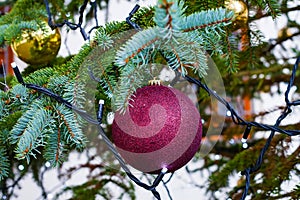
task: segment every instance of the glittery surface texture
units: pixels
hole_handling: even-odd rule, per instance
[[[125,114],[116,113],[112,128],[113,141],[117,147],[120,153],[127,163],[133,167],[143,172],[156,173],[164,167],[168,168],[169,172],[174,171],[180,168],[190,161],[199,148],[201,142],[202,130],[201,118],[197,109],[186,95],[176,89],[164,86],[154,85],[156,86],[146,86],[137,90],[131,102],[132,106],[128,108]]]

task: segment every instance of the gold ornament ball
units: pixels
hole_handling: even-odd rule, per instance
[[[61,37],[60,33],[58,29],[53,30],[46,24],[46,28],[35,30],[37,31],[25,30],[22,32],[21,37],[14,41],[11,45],[13,51],[20,59],[28,64],[35,65],[46,64],[53,60],[57,55],[60,48],[61,42]]]
[[[292,32],[290,28],[286,27],[283,28],[278,31],[278,39],[285,39],[283,38],[291,37],[292,36]]]
[[[233,11],[234,12],[233,23],[234,27],[237,28],[237,29],[242,27],[245,26],[248,20],[248,9],[246,4],[241,0],[229,0],[225,1],[225,7],[228,9]]]

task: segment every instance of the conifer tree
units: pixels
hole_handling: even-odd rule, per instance
[[[233,102],[240,99],[234,106],[236,110],[242,105],[240,115],[247,121],[259,122],[281,112],[284,105],[280,105],[264,111],[246,113],[250,100],[259,99],[266,93],[274,96],[284,93],[283,87],[290,79],[295,59],[300,55],[297,43],[300,33],[300,25],[295,13],[299,14],[300,6],[293,0],[276,1],[272,0],[257,0],[241,1],[245,7],[246,18],[241,18],[241,13],[230,10],[231,1],[219,0],[215,1],[191,0],[193,1],[158,0],[157,6],[149,8],[141,8],[130,17],[135,29],[128,21],[110,22],[102,26],[98,26],[94,38],[89,38],[90,42],[83,45],[77,54],[66,57],[57,57],[51,63],[39,65],[29,65],[22,74],[25,83],[34,84],[47,89],[42,93],[18,82],[15,77],[2,77],[0,95],[0,187],[2,191],[2,198],[13,198],[19,182],[28,174],[33,174],[33,178],[41,189],[43,198],[47,198],[48,192],[45,188],[43,174],[47,168],[46,163],[52,167],[60,169],[68,159],[70,153],[86,154],[87,162],[71,168],[59,175],[64,178],[70,177],[77,171],[88,169],[91,173],[84,184],[66,187],[56,194],[57,199],[66,192],[72,192],[72,199],[94,199],[99,195],[106,199],[116,198],[135,199],[135,185],[117,165],[108,166],[105,159],[116,159],[110,157],[108,149],[96,143],[100,141],[95,134],[87,135],[89,122],[85,121],[79,112],[75,112],[64,103],[75,106],[79,109],[87,109],[86,100],[87,94],[93,94],[92,107],[98,108],[98,99],[105,99],[105,105],[102,124],[109,139],[111,135],[111,125],[107,120],[107,116],[116,110],[124,112],[129,103],[130,97],[138,88],[143,86],[148,77],[152,77],[154,68],[149,67],[154,61],[162,64],[166,64],[173,70],[181,73],[182,77],[188,76],[198,79],[205,79],[209,70],[207,55],[211,57],[221,74],[227,94]],[[266,138],[262,136],[263,129],[252,127],[248,141],[248,148],[244,149],[240,140],[246,127],[236,125],[228,113],[220,138],[210,152],[203,157],[200,151],[192,161],[197,168],[186,165],[185,172],[199,179],[202,172],[209,172],[206,186],[195,185],[209,194],[208,199],[219,199],[215,195],[216,191],[222,191],[232,199],[241,199],[247,181],[241,176],[235,187],[229,187],[231,178],[255,163],[266,142]],[[32,31],[45,28],[45,18],[51,26],[60,25],[69,26],[70,30],[79,28],[85,38],[88,33],[78,21],[78,14],[84,15],[86,21],[93,22],[95,15],[95,7],[103,11],[110,2],[106,0],[87,1],[77,0],[70,1],[59,0],[39,1],[27,0],[8,1],[0,2],[0,6],[11,5],[11,11],[0,17],[0,43],[3,48],[19,40],[25,30]],[[251,199],[300,199],[299,170],[299,136],[289,136],[277,132],[264,155],[260,169],[251,174],[248,194]],[[266,35],[255,24],[266,19],[275,20],[283,16],[287,22],[275,38],[265,40]],[[210,103],[213,97],[199,89],[197,96],[200,106],[208,109],[199,109],[204,122],[203,130],[204,134],[214,122],[210,121],[212,113],[206,110],[212,110]],[[299,122],[289,121],[278,128],[285,130],[299,130]],[[80,84],[81,78],[93,79],[96,91],[89,91],[89,86]],[[297,71],[293,95],[294,101],[299,97],[299,84]],[[100,158],[90,152],[94,147],[102,157],[100,163],[94,161]],[[110,190],[116,186],[121,192],[116,194]],[[60,97],[46,95],[49,90]],[[189,44],[188,48],[176,44]],[[49,12],[53,15],[49,21]],[[25,167],[20,172],[19,166]],[[82,6],[86,3],[92,6]],[[49,6],[47,11],[46,1]]]

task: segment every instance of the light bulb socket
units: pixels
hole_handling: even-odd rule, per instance
[[[19,83],[22,83],[20,84],[25,85],[25,83],[22,76],[16,63],[14,62],[12,62],[11,65],[13,69],[15,75]]]
[[[100,99],[99,101],[99,105],[97,113],[97,119],[100,124],[102,123],[103,114],[104,108],[104,100]]]
[[[249,125],[248,124],[243,134],[241,141],[243,143],[245,143],[247,140],[251,130],[251,126]]]

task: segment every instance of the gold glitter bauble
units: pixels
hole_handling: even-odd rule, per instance
[[[61,37],[60,33],[58,29],[53,30],[47,25],[45,26],[48,28],[39,29],[35,31],[29,30],[23,30],[20,40],[19,38],[12,43],[11,46],[14,52],[17,56],[19,58],[23,61],[27,63],[32,65],[47,64],[56,57],[61,45]]]
[[[225,2],[225,7],[228,9],[233,11],[234,12],[234,16],[232,22],[233,20],[233,24],[236,29],[244,27],[247,23],[248,19],[248,9],[246,4],[241,0],[228,0],[226,1]]]

